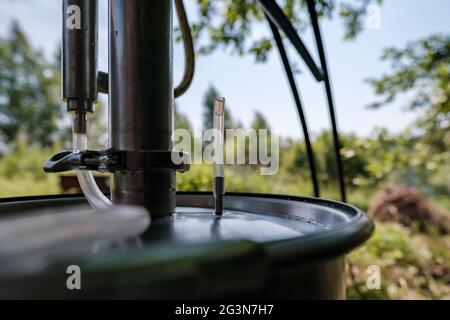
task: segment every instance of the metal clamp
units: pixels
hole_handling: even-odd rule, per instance
[[[94,150],[74,151],[63,151],[51,157],[44,165],[44,171],[49,173],[62,172],[73,170],[83,170],[109,172],[122,171],[120,172],[145,170],[148,171],[173,171],[184,172],[189,170],[190,164],[183,162],[176,164],[171,160],[175,157],[182,159],[186,159],[187,153],[183,153],[168,151],[128,151],[110,149],[98,151]]]

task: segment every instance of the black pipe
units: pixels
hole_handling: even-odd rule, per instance
[[[337,164],[338,176],[342,201],[346,203],[346,193],[343,169],[342,157],[340,153],[341,147],[338,133],[336,116],[332,92],[326,58],[319,24],[317,14],[315,7],[315,0],[307,0],[308,11],[310,16],[320,60],[323,73],[325,87],[328,105],[331,121],[335,155]]]
[[[109,0],[109,91],[110,129],[111,148],[128,151],[171,150],[171,144],[173,108],[172,51],[172,1],[124,0]],[[175,174],[166,171],[152,172],[144,170],[123,173],[117,172],[113,174],[111,193],[113,202],[144,205],[154,215],[167,215],[175,212]]]
[[[62,47],[62,94],[63,98],[67,103],[67,110],[74,113],[74,131],[77,133],[86,133],[86,114],[94,112],[94,105],[97,100],[97,78],[98,24],[97,12],[98,8],[97,0],[63,0],[62,11],[63,9],[63,28],[62,32],[63,36]]]
[[[286,16],[282,10],[274,0],[259,0],[266,14],[277,27],[284,32],[286,36],[290,41],[296,50],[298,52],[317,81],[323,80],[323,73],[317,66],[297,32]]]
[[[297,109],[301,122],[306,147],[312,182],[314,195],[315,197],[319,198],[320,196],[319,186],[317,176],[317,171],[315,163],[315,159],[311,143],[310,141],[309,132],[306,119],[301,102],[300,96],[297,87],[293,74],[289,60],[287,56],[285,48],[279,32],[278,30],[271,20],[268,17],[268,21],[274,37],[274,39],[278,48],[282,62],[284,66],[286,75],[288,79]]]
[[[179,22],[179,27],[181,31],[182,38],[184,50],[184,60],[185,68],[183,76],[181,82],[176,86],[174,90],[174,94],[175,98],[182,96],[189,88],[192,82],[194,76],[195,66],[195,52],[194,48],[193,41],[188,20],[183,0],[175,0],[175,6]]]

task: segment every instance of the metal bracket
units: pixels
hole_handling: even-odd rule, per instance
[[[149,171],[173,171],[184,172],[189,170],[190,164],[183,162],[177,164],[172,161],[174,156],[180,159],[185,159],[189,155],[183,152],[159,151],[128,151],[109,149],[105,150],[63,151],[51,157],[44,165],[44,171],[49,173],[62,172],[73,170],[83,170],[107,172],[112,172],[119,171],[123,172],[130,171],[138,171],[142,170]]]

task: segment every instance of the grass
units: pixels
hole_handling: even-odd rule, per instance
[[[450,299],[450,236],[435,236],[428,234],[422,234],[396,224],[386,223],[378,223],[374,236],[362,247],[351,253],[348,257],[349,274],[348,279],[348,299]],[[371,265],[379,266],[381,271],[381,288],[377,290],[368,290],[366,283],[368,276],[366,270]]]

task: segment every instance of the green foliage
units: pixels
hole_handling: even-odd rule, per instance
[[[257,61],[265,61],[270,51],[273,47],[271,37],[266,34],[255,36],[265,24],[265,16],[257,0],[226,0],[222,1],[212,0],[194,0],[197,11],[197,16],[190,19],[193,36],[199,45],[198,52],[202,54],[208,54],[220,47],[225,48],[230,48],[232,53],[243,55],[249,54],[254,56]],[[316,0],[316,7],[319,17],[332,18],[334,13],[338,14],[345,24],[345,39],[352,39],[362,30],[363,20],[366,14],[367,7],[372,3],[381,3],[382,0],[371,1],[367,0],[352,1],[338,0]],[[276,2],[281,6],[288,17],[301,32],[310,24],[305,0],[283,0]]]
[[[266,118],[265,118],[261,112],[255,112],[254,119],[251,125],[251,129],[252,128],[258,131],[258,130],[263,129],[270,129],[270,127],[269,123]]]
[[[367,141],[367,145],[364,154],[370,161],[367,167],[369,174],[371,184],[382,181],[402,183],[420,188],[427,194],[437,194],[448,193],[450,189],[448,174],[450,162],[450,154],[448,151],[440,152],[438,146],[432,143],[428,143],[423,136],[414,136],[409,129],[400,134],[394,135],[389,134],[387,130],[380,129],[375,131]]]
[[[51,145],[57,137],[58,128],[57,121],[62,117],[62,110],[60,102],[60,88],[59,71],[56,63],[47,61],[40,52],[32,48],[18,24],[13,23],[9,38],[0,39],[0,138],[7,145],[15,141],[20,133],[24,134],[30,144],[47,147]]]
[[[370,175],[368,168],[370,160],[365,153],[365,145],[366,141],[362,138],[357,137],[353,135],[341,135],[341,139],[342,143],[345,147],[341,150],[344,166],[344,172],[347,184],[351,186],[355,186],[368,185],[370,181]],[[332,137],[330,132],[322,132],[313,142],[313,149],[315,153],[316,162],[319,180],[322,184],[327,185],[334,184],[337,180],[337,168],[334,153]],[[303,141],[293,143],[291,146],[287,146],[282,152],[288,169],[291,173],[303,171],[308,168],[306,149]]]
[[[382,101],[370,105],[375,108],[385,105],[394,101],[398,95],[402,95],[412,90],[415,94],[406,107],[412,110],[420,108],[435,108],[440,112],[446,114],[450,111],[450,35],[435,35],[419,40],[411,42],[403,49],[391,48],[385,49],[382,59],[390,62],[392,71],[379,79],[368,79],[369,83],[374,87],[375,93],[384,97]]]
[[[448,176],[450,169],[450,155],[448,151],[440,152],[441,140],[437,145],[425,140],[423,136],[416,136],[411,133],[412,128],[398,134],[390,134],[386,129],[375,129],[369,137],[365,138],[344,134],[340,136],[343,146],[341,153],[343,160],[346,183],[351,188],[362,187],[372,189],[383,183],[398,183],[416,187],[422,190],[426,195],[441,196],[448,195],[450,191],[450,182]],[[313,140],[313,149],[315,153],[319,180],[322,186],[332,187],[337,180],[337,173],[331,137],[330,132],[324,132]],[[281,151],[281,166],[286,168],[289,173],[300,175],[304,180],[309,180],[307,156],[303,141],[286,144]]]
[[[360,1],[349,3],[342,3],[341,8],[339,14],[343,19],[344,24],[346,28],[345,37],[346,40],[350,40],[355,38],[363,29],[363,19],[366,14],[368,6],[372,3],[377,3],[375,4],[381,5],[384,0],[369,1],[371,0],[358,0]]]
[[[181,174],[177,172],[177,191],[208,191],[212,190],[213,183],[212,170],[211,166],[201,165],[192,165],[189,171]]]
[[[227,167],[225,173],[227,177],[225,180],[225,187],[228,192],[244,192],[267,193],[274,193],[271,184],[263,177],[258,174],[251,168],[247,168]],[[187,172],[182,174],[177,174],[177,191],[211,191],[213,187],[213,180],[212,167],[207,165],[191,165],[191,169]]]
[[[60,150],[60,147],[56,146],[46,149],[41,149],[34,147],[30,147],[25,139],[19,137],[15,145],[7,155],[0,157],[0,197],[6,197],[32,195],[59,194],[60,192],[58,181],[59,177],[56,175],[45,174],[42,168],[45,161],[52,155],[56,153],[56,150]]]
[[[409,161],[411,167],[423,166],[430,170],[437,168],[440,164],[445,165],[448,173],[450,160],[449,148],[450,144],[450,35],[437,34],[410,43],[403,49],[387,48],[381,58],[391,62],[391,72],[378,79],[372,79],[368,80],[373,87],[377,95],[381,96],[382,100],[372,104],[371,108],[378,108],[390,104],[400,96],[411,96],[406,106],[408,110],[418,111],[419,118],[396,141],[400,139],[400,148],[396,147],[391,156],[401,158],[401,154],[405,148],[412,151],[410,155],[415,155],[413,159],[400,159],[401,165],[405,166],[405,161]]]
[[[348,298],[353,299],[434,299],[438,298],[445,299],[450,298],[450,288],[446,282],[446,270],[450,270],[450,236],[439,237],[417,233],[399,225],[386,223],[379,223],[376,228],[374,236],[366,242],[364,246],[350,254],[348,259],[349,265]],[[369,265],[377,265],[381,271],[381,288],[377,290],[369,290],[366,285],[367,274],[366,270]]]
[[[175,103],[174,110],[174,121],[175,121],[174,125],[175,129],[186,129],[190,131],[192,130],[192,126],[190,123],[188,118],[182,113],[178,111],[178,108],[176,104]]]

